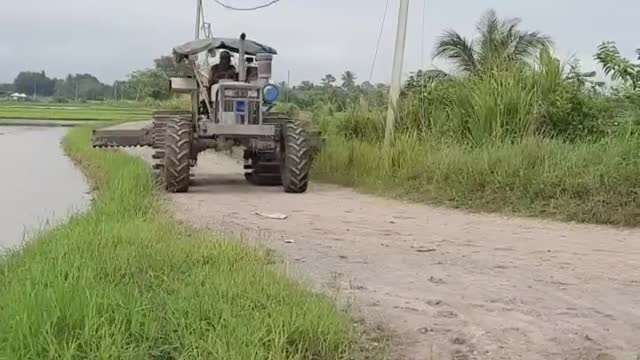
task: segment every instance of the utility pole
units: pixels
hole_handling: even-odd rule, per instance
[[[75,101],[78,102],[78,82],[77,77],[76,75],[75,86]]]
[[[403,67],[407,28],[409,4],[409,0],[400,0],[400,4],[398,24],[397,30],[391,82],[389,98],[389,104],[386,124],[385,139],[385,147],[389,147],[394,136],[395,122],[395,118],[401,86],[401,79]]]
[[[287,89],[286,102],[289,103],[290,99],[291,86],[290,85],[290,70],[288,70],[287,75]]]
[[[196,40],[200,39],[201,18],[203,3],[202,5],[202,0],[197,0],[197,8],[196,17],[195,34],[195,38]]]

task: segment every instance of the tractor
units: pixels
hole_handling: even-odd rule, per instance
[[[220,151],[239,148],[243,151],[245,178],[249,183],[259,186],[281,186],[286,193],[305,193],[308,187],[311,150],[307,132],[300,122],[292,119],[285,114],[272,111],[279,96],[279,88],[270,82],[273,56],[278,54],[273,48],[248,39],[244,33],[238,38],[210,38],[191,41],[173,49],[173,58],[176,63],[188,65],[194,71],[188,77],[169,77],[168,84],[172,93],[189,94],[191,99],[191,111],[160,111],[153,114],[152,126],[140,136],[120,133],[115,135],[97,130],[94,134],[94,146],[132,146],[147,145],[153,148],[154,166],[167,192],[188,192],[190,185],[191,168],[197,164],[198,154],[209,149]],[[198,57],[215,58],[219,51],[225,51],[237,57],[237,73],[229,79],[220,79],[211,88],[205,75],[199,70]]]

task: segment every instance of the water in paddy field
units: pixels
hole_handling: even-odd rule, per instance
[[[58,127],[0,127],[0,250],[14,247],[29,239],[33,233],[51,225],[55,225],[65,220],[70,213],[83,210],[88,206],[90,198],[88,194],[89,188],[83,175],[64,154],[60,141],[69,129]]]

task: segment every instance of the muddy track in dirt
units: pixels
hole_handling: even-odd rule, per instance
[[[313,184],[307,194],[284,194],[280,188],[253,187],[247,184],[237,162],[221,154],[202,154],[190,193],[169,195],[178,218],[197,226],[243,231],[286,257],[292,274],[320,288],[338,285],[353,296],[359,309],[371,323],[382,322],[396,335],[398,343],[394,359],[595,359],[600,352],[627,355],[640,351],[640,231],[473,214],[382,199],[333,186]],[[287,220],[275,220],[255,215],[256,211],[288,214]],[[152,153],[145,149],[130,149],[149,160]]]

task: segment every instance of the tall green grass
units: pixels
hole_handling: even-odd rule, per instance
[[[482,211],[496,211],[531,216],[541,216],[570,221],[635,226],[640,224],[640,136],[636,135],[608,137],[594,142],[569,143],[561,140],[530,137],[516,143],[493,142],[478,146],[465,144],[447,139],[420,136],[416,134],[401,134],[396,140],[390,153],[385,152],[381,143],[334,136],[329,137],[322,152],[317,156],[314,171],[317,178],[380,193],[417,201]]]
[[[389,152],[383,150],[385,111],[365,111],[356,107],[344,115],[318,117],[327,139],[325,146],[316,159],[314,170],[317,176],[325,180],[419,201],[483,211],[495,211],[584,222],[623,225],[640,225],[640,134],[632,119],[615,118],[611,99],[587,91],[547,52],[542,52],[536,65],[506,64],[464,77],[451,77],[405,89],[397,113],[397,135]]]
[[[573,140],[604,136],[611,132],[613,109],[602,96],[587,93],[570,75],[564,67],[544,52],[535,67],[512,64],[467,77],[447,79],[425,84],[421,87],[410,89],[404,93],[398,112],[398,128],[400,132],[419,132],[423,135],[439,138],[450,138],[456,141],[479,145],[494,142],[518,142],[532,136],[553,137]]]
[[[239,242],[181,227],[164,211],[148,168],[143,162],[119,153],[91,149],[89,143],[89,128],[73,129],[64,141],[65,150],[81,163],[98,188],[91,210],[84,214],[75,216],[67,223],[37,237],[20,250],[0,258],[0,359],[347,359],[353,355],[353,335],[349,318],[337,310],[331,302],[286,278],[272,258]]]

